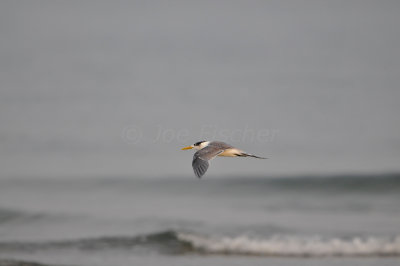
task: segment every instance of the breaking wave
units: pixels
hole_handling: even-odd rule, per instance
[[[11,252],[50,252],[53,250],[72,249],[79,250],[83,252],[88,251],[125,250],[131,252],[155,252],[174,255],[194,254],[205,255],[209,254],[230,255],[278,256],[286,257],[291,256],[313,257],[324,256],[400,256],[400,236],[396,236],[391,238],[380,238],[376,237],[358,238],[358,237],[347,239],[335,238],[325,239],[318,237],[280,236],[274,236],[266,238],[252,238],[247,236],[227,237],[207,236],[191,233],[172,231],[164,231],[164,232],[132,237],[107,237],[38,243],[16,242],[6,242],[0,243],[0,253]]]
[[[311,237],[307,238],[303,237],[287,236],[275,236],[265,239],[256,239],[245,236],[233,237],[204,237],[192,234],[179,233],[178,238],[191,244],[193,249],[207,253],[218,254],[247,255],[272,256],[366,256],[400,256],[400,235],[391,239],[369,237],[364,239],[360,238],[344,239],[335,238],[329,239],[323,239],[319,237]]]

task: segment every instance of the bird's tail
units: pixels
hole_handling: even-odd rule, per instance
[[[261,157],[251,154],[243,152],[243,153],[238,154],[238,156],[243,157],[251,157],[261,159],[269,159],[267,158]]]

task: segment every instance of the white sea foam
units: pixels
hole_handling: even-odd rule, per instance
[[[233,237],[223,237],[219,238],[213,237],[205,237],[192,234],[178,233],[178,239],[188,242],[197,250],[208,253],[227,254],[238,254],[272,256],[400,256],[400,236],[392,238],[381,238],[371,237],[363,239],[362,238],[342,239],[337,238],[327,239],[323,239],[319,237],[311,237],[307,238],[294,236],[290,237],[286,237],[276,236],[265,239],[256,239],[245,236]]]

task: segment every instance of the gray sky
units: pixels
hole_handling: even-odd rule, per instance
[[[271,158],[266,161],[223,158],[213,161],[207,176],[297,174],[310,173],[399,171],[400,165],[400,88],[400,1],[368,1],[71,1],[0,1],[0,31],[2,38],[0,49],[0,177],[27,176],[192,176],[191,162],[192,154],[178,149],[205,138],[224,140],[249,152]]]

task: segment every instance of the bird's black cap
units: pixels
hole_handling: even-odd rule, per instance
[[[196,142],[194,145],[194,146],[198,146],[202,143],[206,141],[198,141],[200,142]]]

